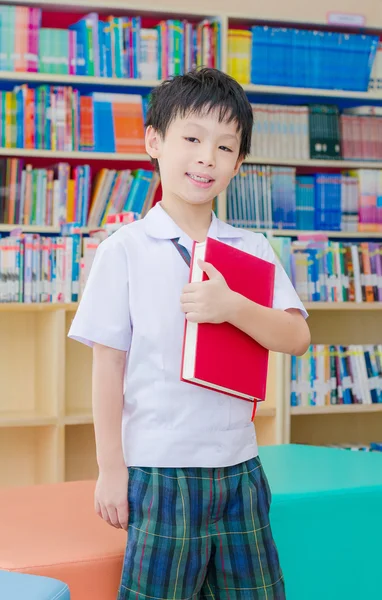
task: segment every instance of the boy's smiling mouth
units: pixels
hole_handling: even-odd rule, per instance
[[[208,187],[212,185],[212,184],[215,180],[209,176],[205,174],[201,174],[191,173],[187,172],[186,174],[189,179],[196,185],[200,187]]]

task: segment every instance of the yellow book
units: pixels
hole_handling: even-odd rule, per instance
[[[13,120],[12,116],[13,106],[13,93],[8,90],[5,94],[5,148],[12,148],[12,134]]]
[[[229,30],[228,35],[228,74],[235,78],[240,84],[250,84],[251,62],[251,55],[252,35],[251,31],[245,30]]]
[[[67,222],[71,223],[75,221],[75,180],[71,179],[68,180],[67,191]]]

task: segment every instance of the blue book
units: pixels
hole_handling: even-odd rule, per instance
[[[84,165],[83,170],[84,168],[84,175],[83,196],[81,206],[82,211],[80,220],[81,226],[87,226],[87,221],[89,209],[90,194],[91,182],[91,171],[89,165]]]
[[[111,42],[112,38],[111,33],[111,27],[110,23],[106,22],[102,22],[101,25],[103,31],[103,35],[102,39],[103,41],[104,67],[105,77],[109,78],[113,78],[112,53]]]
[[[112,108],[112,104],[109,97],[109,94],[100,92],[94,92],[93,95],[94,117],[94,129],[95,151],[98,152],[115,152],[115,145],[114,124]]]
[[[83,76],[89,75],[88,68],[89,50],[87,36],[87,28],[85,19],[82,19],[77,22],[69,26],[68,30],[72,30],[76,32],[76,75]]]
[[[139,214],[141,214],[149,190],[154,176],[154,172],[142,169],[138,169],[134,174],[134,178],[131,185],[123,210],[123,212],[133,212]]]

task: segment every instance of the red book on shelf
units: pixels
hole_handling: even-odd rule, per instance
[[[265,399],[269,351],[243,332],[229,323],[215,324],[206,323],[198,324],[186,321],[185,326],[181,372],[181,380],[215,390],[255,403]],[[204,281],[208,278],[198,265],[199,258],[212,264],[224,277],[229,287],[252,301],[264,306],[271,307],[273,302],[275,268],[274,264],[236,248],[208,237],[205,243],[194,243],[190,272],[190,282]]]

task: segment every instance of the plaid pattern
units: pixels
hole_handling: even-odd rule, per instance
[[[118,600],[138,600],[146,598],[152,600],[192,600],[196,599],[227,600],[285,600],[284,582],[269,522],[271,494],[260,460],[256,457],[242,464],[223,468],[145,468],[133,467],[129,469],[129,516],[128,539]]]

